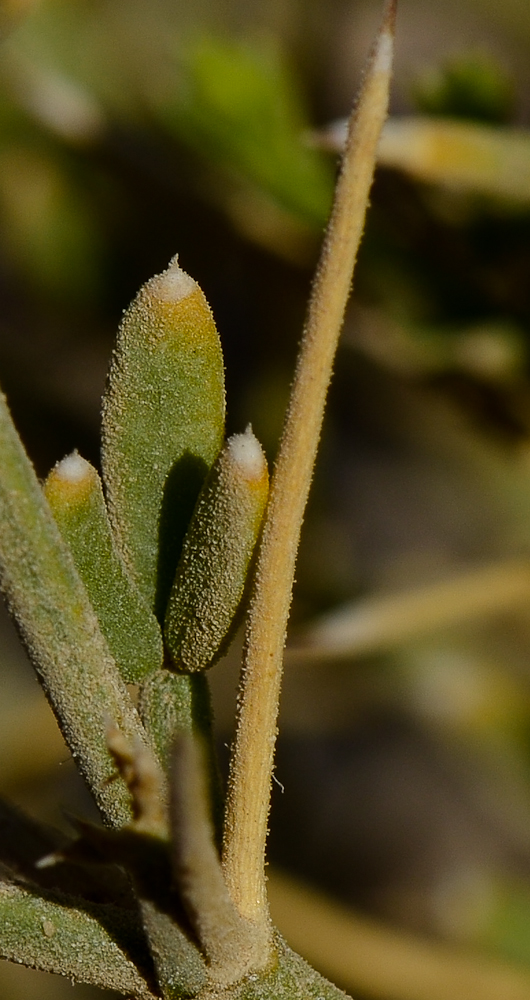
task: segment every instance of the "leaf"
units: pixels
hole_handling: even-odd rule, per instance
[[[158,995],[152,976],[152,968],[144,937],[134,915],[115,906],[82,904],[74,898],[51,893],[39,894],[11,885],[0,884],[0,957],[38,969],[67,976],[73,981],[87,983],[143,1000],[150,1000]]]
[[[163,658],[162,636],[158,623],[127,573],[113,539],[98,472],[76,452],[57,464],[45,482],[45,494],[61,533],[69,547],[78,571],[98,618],[99,624],[124,680],[129,683],[137,683],[160,666]]]
[[[66,741],[107,822],[118,826],[130,819],[130,805],[127,791],[123,781],[109,781],[115,774],[105,737],[105,720],[110,715],[128,738],[146,742],[146,735],[112,658],[81,580],[46,502],[42,490],[12,422],[4,397],[0,396],[0,583],[31,659],[53,708]]]
[[[68,849],[67,837],[53,828],[46,826],[25,815],[14,806],[0,799],[0,827],[2,834],[0,845],[0,864],[8,870],[10,879],[17,882],[29,883],[29,887],[39,886],[45,889],[59,891],[99,903],[111,903],[127,906],[131,905],[131,887],[123,871],[114,865],[88,865],[63,861],[59,864],[37,864],[44,858],[56,854],[63,855],[63,851]]]
[[[221,446],[224,426],[224,376],[221,346],[211,312],[200,287],[180,269],[175,257],[166,271],[146,282],[123,317],[110,370],[108,385],[103,404],[102,465],[111,522],[121,554],[146,601],[162,619],[186,528],[203,481]]]
[[[188,529],[167,608],[165,623],[165,639],[176,668],[188,672],[201,671],[213,665],[225,651],[232,637],[242,599],[251,560],[259,534],[268,493],[268,475],[266,461],[260,445],[249,427],[245,433],[232,436],[223,449],[205,482]]]
[[[148,678],[139,691],[139,710],[143,721],[153,741],[160,759],[167,770],[169,764],[173,741],[176,733],[190,733],[195,730],[202,733],[207,740],[210,736],[211,710],[209,690],[205,678],[180,675],[166,669],[161,669]]]
[[[217,838],[221,839],[224,805],[220,776],[212,729],[212,712],[210,692],[207,677],[201,674],[190,675],[178,674],[167,669],[160,669],[150,676],[140,688],[138,703],[140,715],[165,770],[169,772],[172,751],[176,736],[193,733],[203,739],[205,747],[212,815]]]
[[[346,994],[319,974],[303,959],[289,948],[283,939],[276,932],[274,937],[275,955],[269,967],[263,971],[251,973],[238,983],[220,990],[211,987],[198,995],[196,1000],[263,1000],[327,1000],[345,1000]]]

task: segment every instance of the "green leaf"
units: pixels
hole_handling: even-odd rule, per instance
[[[289,948],[279,935],[275,933],[275,953],[270,967],[260,972],[252,972],[235,985],[217,990],[211,986],[197,996],[197,1000],[236,1000],[345,1000],[346,994],[319,974],[303,959]]]
[[[171,915],[160,910],[152,901],[140,899],[140,906],[143,925],[148,936],[150,948],[155,966],[160,990],[164,1000],[180,1000],[197,995],[206,980],[206,968],[204,960],[195,944],[186,936]]]
[[[250,564],[258,537],[268,494],[268,474],[265,456],[250,427],[245,433],[231,437],[223,449],[204,484],[188,529],[167,608],[165,623],[165,639],[176,668],[188,672],[201,671],[211,666],[225,651],[231,639],[244,592]]]
[[[113,781],[115,771],[106,743],[106,721],[110,716],[130,742],[146,743],[146,735],[110,653],[85,589],[44,497],[42,490],[12,422],[4,397],[0,396],[0,583],[36,671],[51,702],[66,741],[107,822],[115,827],[127,822],[131,817],[129,796],[123,780]]]
[[[221,447],[224,427],[224,374],[221,346],[211,312],[200,287],[179,268],[175,257],[166,271],[145,284],[125,314],[119,332],[103,406],[103,472],[112,526],[124,561],[150,607],[154,607],[158,618],[163,617],[184,534],[203,480]]]
[[[122,994],[142,1000],[153,1000],[159,994],[153,980],[152,967],[144,936],[134,914],[111,905],[87,904],[74,898],[55,893],[38,893],[3,883],[0,887],[0,957],[37,969],[69,977],[72,981],[87,983],[103,988],[116,990]]]
[[[146,680],[140,689],[139,700],[139,711],[145,726],[151,736],[159,757],[167,770],[169,766],[172,744],[176,733],[200,732],[207,738],[211,736],[210,729],[211,708],[208,686],[204,678],[194,678],[177,674],[166,669],[160,669]]]
[[[178,135],[212,162],[221,164],[273,198],[278,205],[292,213],[301,221],[319,230],[325,222],[331,205],[334,171],[322,154],[304,141],[304,133],[309,129],[309,120],[293,78],[276,48],[268,42],[235,41],[204,37],[184,53],[182,74],[174,100],[164,111],[165,121]]]
[[[162,996],[167,1000],[177,1000],[195,995],[206,982],[207,974],[205,960],[185,918],[181,903],[173,885],[170,860],[170,846],[161,829],[156,832],[140,829],[147,817],[138,817],[130,826],[120,831],[110,830],[82,821],[75,822],[81,838],[64,851],[66,858],[100,858],[119,865],[127,871],[134,889],[138,905],[138,914],[143,924]],[[132,780],[138,794],[137,779],[143,780],[138,770]],[[138,759],[131,763],[134,772],[139,763]],[[149,790],[144,785],[144,791],[138,795],[139,800]]]
[[[57,464],[45,482],[45,494],[61,533],[71,551],[77,568],[98,618],[99,624],[124,680],[130,683],[136,683],[161,666],[163,655],[162,637],[158,623],[128,575],[114,542],[98,472],[76,452]]]

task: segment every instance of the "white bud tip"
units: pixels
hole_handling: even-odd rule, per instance
[[[245,477],[249,479],[260,479],[264,472],[266,465],[266,460],[261,446],[253,432],[250,423],[244,433],[233,435],[227,442],[227,449],[229,454],[233,461],[237,463]]]
[[[148,283],[149,291],[159,299],[169,302],[177,302],[189,296],[198,287],[196,282],[185,272],[178,266],[178,255],[175,255],[170,262],[169,266],[165,271],[151,279]]]
[[[88,462],[76,451],[58,463],[55,469],[55,474],[64,481],[72,483],[79,483],[89,476],[92,468],[89,462]]]

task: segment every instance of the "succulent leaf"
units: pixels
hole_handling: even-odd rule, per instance
[[[31,464],[14,427],[5,399],[0,392],[0,585],[29,655],[53,708],[66,741],[108,824],[117,827],[131,817],[127,789],[122,781],[109,781],[115,773],[105,740],[105,718],[111,715],[127,736],[145,742],[146,737],[101,630],[87,593],[53,517]]]
[[[78,572],[84,584],[104,635],[124,680],[130,683],[136,683],[161,666],[163,655],[162,636],[157,620],[128,574],[114,542],[99,477],[95,468],[76,452],[57,464],[46,480],[44,491],[58,527],[71,552]]]
[[[225,445],[204,484],[186,535],[167,609],[165,623],[165,639],[176,668],[186,672],[196,672],[210,667],[224,652],[232,636],[243,596],[251,560],[259,534],[268,494],[268,474],[266,460],[260,445],[249,426],[245,433],[232,436]]]
[[[185,532],[201,485],[222,444],[224,425],[224,373],[221,346],[211,311],[198,284],[180,269],[175,257],[165,272],[148,280],[126,311],[120,327],[103,404],[102,439],[102,465],[111,521],[123,559],[146,600],[160,619],[163,615]]]

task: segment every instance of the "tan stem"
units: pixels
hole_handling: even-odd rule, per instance
[[[349,136],[336,189],[335,200],[312,293],[289,406],[273,478],[252,596],[240,690],[238,722],[231,762],[223,858],[226,881],[233,899],[242,915],[260,924],[268,921],[264,867],[265,850],[284,643],[291,598],[298,541],[313,470],[334,356],[351,284],[353,269],[363,229],[379,136],[387,111],[393,47],[395,0],[390,0],[370,59],[358,102],[351,118]]]

